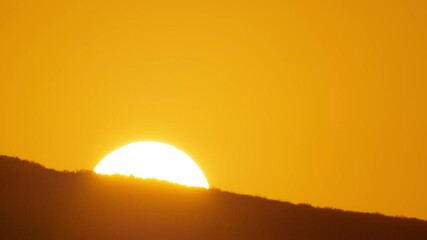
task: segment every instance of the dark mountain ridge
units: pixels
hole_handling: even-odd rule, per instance
[[[299,240],[316,239],[341,240],[364,239],[387,240],[400,239],[405,240],[418,239],[427,240],[427,222],[423,220],[344,211],[335,209],[315,208],[306,204],[298,205],[256,197],[225,192],[215,189],[207,190],[195,188],[190,188],[164,182],[116,176],[103,176],[95,174],[91,171],[69,172],[61,172],[45,168],[39,164],[5,156],[0,156],[0,239],[6,240],[13,239],[88,239],[93,240],[124,239],[246,239],[282,239]]]

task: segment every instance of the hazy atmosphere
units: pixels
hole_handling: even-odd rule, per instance
[[[29,159],[58,170],[93,169],[102,158],[117,148],[136,141],[158,141],[173,145],[187,153],[203,171],[211,187],[234,192],[320,206],[427,219],[427,145],[427,2],[418,0],[402,1],[213,1],[116,1],[0,1],[0,110],[0,154]]]

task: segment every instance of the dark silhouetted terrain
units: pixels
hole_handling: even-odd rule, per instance
[[[30,162],[4,156],[0,156],[0,239],[5,240],[13,239],[74,240],[105,240],[148,239],[157,240],[164,239],[209,240],[242,239],[246,240],[257,239],[278,239],[301,240],[313,239],[342,240],[361,239],[390,240],[394,239],[409,240],[414,239],[427,240],[427,222],[415,219],[388,217],[377,214],[356,213],[337,210],[316,208],[306,205],[299,205],[213,190],[189,188],[157,181],[151,181],[114,176],[100,176],[90,172],[58,172]]]

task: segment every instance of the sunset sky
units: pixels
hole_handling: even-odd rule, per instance
[[[67,1],[0,1],[0,153],[36,161],[48,167],[62,170],[91,169],[108,153],[131,142],[148,140],[164,142],[177,147],[192,157],[204,172],[211,187],[239,193],[258,195],[273,199],[353,210],[374,212],[427,219],[427,2],[418,0],[380,1],[141,1],[134,0],[110,1]]]

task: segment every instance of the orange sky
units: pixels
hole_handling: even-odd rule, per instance
[[[153,1],[149,4],[142,1],[33,1],[0,1],[0,110],[0,153],[37,161],[48,167],[59,169],[91,169],[109,152],[130,142],[141,140],[157,140],[174,145],[191,155],[205,173],[211,186],[234,192],[252,194],[299,203],[306,202],[315,205],[416,217],[427,219],[427,70],[427,9],[425,1],[242,1]]]

